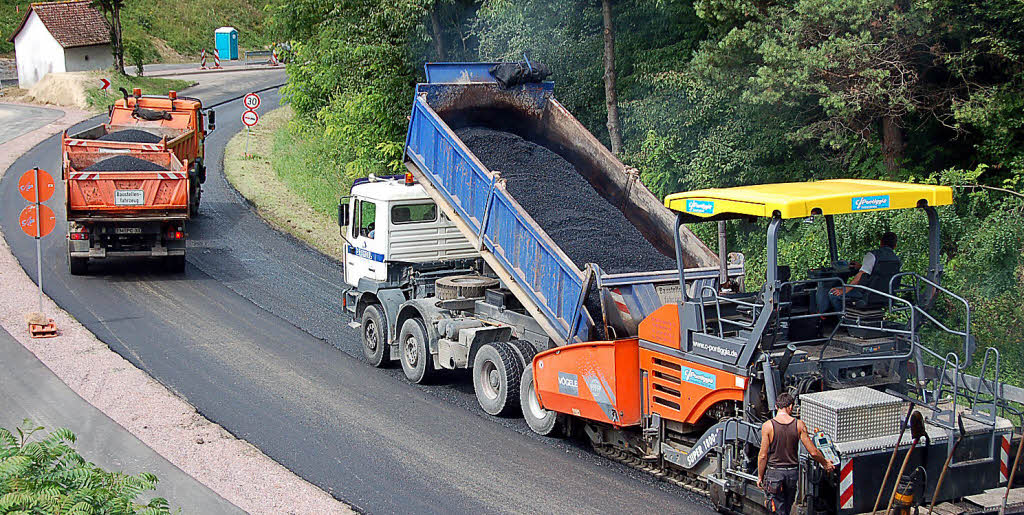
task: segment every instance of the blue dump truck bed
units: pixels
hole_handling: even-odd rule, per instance
[[[632,270],[627,273],[607,273],[594,263],[575,263],[568,256],[574,249],[561,249],[548,234],[554,227],[542,227],[510,193],[500,172],[490,171],[455,132],[467,127],[484,127],[513,133],[550,149],[572,164],[602,198],[616,207],[656,250],[669,257],[674,254],[672,233],[674,217],[638,179],[638,174],[621,163],[554,98],[552,82],[530,83],[503,89],[488,72],[495,63],[431,63],[426,66],[427,83],[417,85],[405,147],[405,160],[408,167],[449,218],[480,251],[488,265],[558,345],[592,338],[596,318],[614,330],[614,336],[636,335],[636,324],[652,310],[679,297],[678,278],[674,271]],[[692,271],[687,278],[693,289],[718,284],[718,258],[687,229],[682,234],[685,265]],[[742,266],[730,268],[730,276],[742,275]],[[600,313],[593,312],[596,298]]]

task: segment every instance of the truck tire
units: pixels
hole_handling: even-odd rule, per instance
[[[529,367],[532,365],[532,361],[537,352],[533,345],[523,340],[514,339],[507,342],[510,347],[516,354],[519,357],[524,369]]]
[[[434,375],[434,367],[433,358],[429,350],[428,339],[428,334],[422,321],[418,318],[410,318],[403,323],[399,336],[399,348],[401,365],[408,380],[417,384],[429,382]]]
[[[184,254],[177,256],[169,256],[165,258],[165,266],[169,273],[182,273],[185,271],[186,261]]]
[[[479,404],[486,413],[497,416],[507,414],[513,411],[519,405],[516,401],[519,397],[520,384],[523,368],[518,356],[506,342],[493,342],[482,346],[478,351],[473,362],[473,378],[474,390]]]
[[[497,287],[500,283],[497,279],[476,275],[460,275],[441,278],[435,281],[435,296],[441,300],[451,300],[461,298],[470,298],[483,297],[485,289]]]
[[[525,420],[530,428],[536,433],[542,436],[549,436],[553,437],[562,434],[568,417],[564,414],[545,409],[540,404],[535,390],[532,364],[523,371],[520,389],[520,405]]]
[[[72,257],[69,251],[68,258],[68,267],[70,275],[85,275],[88,271],[88,258]]]
[[[190,218],[195,218],[199,216],[199,208],[201,197],[202,189],[197,187],[197,192],[196,190],[194,201],[191,202],[189,208],[189,214]]]
[[[390,352],[387,334],[388,330],[379,306],[375,304],[371,304],[364,309],[361,319],[361,338],[363,353],[370,364],[375,367],[385,367],[390,361]]]

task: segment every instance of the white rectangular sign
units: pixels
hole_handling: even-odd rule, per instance
[[[144,194],[143,190],[115,190],[115,205],[124,206],[139,206],[144,205]]]

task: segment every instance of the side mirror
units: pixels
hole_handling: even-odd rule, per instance
[[[211,109],[207,111],[207,116],[208,132],[212,132],[216,130],[216,112]]]
[[[344,237],[344,229],[348,224],[349,212],[350,208],[349,204],[345,198],[339,200],[338,209],[338,223],[340,234]]]

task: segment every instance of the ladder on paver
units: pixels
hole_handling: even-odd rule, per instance
[[[978,378],[969,377],[960,366],[958,356],[954,353],[948,353],[945,357],[936,379],[936,385],[932,390],[922,386],[922,393],[926,404],[932,411],[929,422],[947,430],[949,437],[947,441],[949,448],[948,452],[952,452],[958,425],[958,417],[962,417],[983,425],[989,436],[988,455],[980,458],[951,463],[950,468],[992,461],[995,457],[995,445],[997,417],[1000,406],[1001,386],[999,382],[1000,370],[1000,353],[996,348],[987,346]],[[961,412],[958,405],[961,398],[967,400],[968,404]],[[947,404],[946,399],[951,399],[951,407],[945,408],[939,404]],[[990,363],[992,367],[992,378],[988,379]]]

